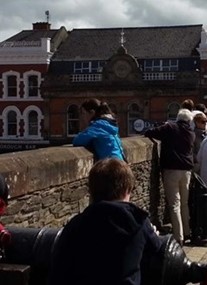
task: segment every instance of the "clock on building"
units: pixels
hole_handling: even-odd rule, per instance
[[[114,65],[114,69],[113,67],[114,73],[115,73],[117,77],[122,78],[126,78],[131,71],[131,66],[129,62],[125,60],[118,60]]]

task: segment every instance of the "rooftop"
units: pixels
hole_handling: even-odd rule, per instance
[[[188,57],[195,53],[196,55],[198,54],[196,48],[200,42],[202,26],[202,24],[198,25],[168,26],[154,27],[144,27],[108,28],[86,29],[76,29],[72,30],[69,36],[56,54],[53,60],[68,60],[101,59],[106,60],[114,54],[121,45],[121,33],[123,32],[125,41],[124,45],[126,48],[128,53],[140,59],[145,58],[161,58]]]

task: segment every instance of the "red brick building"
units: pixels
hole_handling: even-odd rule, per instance
[[[66,38],[68,34],[65,28],[55,29],[51,29],[49,22],[43,23],[33,23],[33,30],[24,30],[10,38],[0,43],[0,131],[0,152],[12,150],[18,150],[34,148],[41,145],[47,144],[50,142],[45,139],[44,127],[45,103],[42,97],[40,87],[48,70],[51,58],[60,45]]]
[[[10,38],[0,44],[0,149],[18,150],[31,148],[50,143],[69,143],[82,126],[79,111],[80,106],[86,98],[95,97],[108,102],[118,118],[121,136],[129,136],[142,133],[146,128],[169,119],[174,119],[182,101],[188,98],[192,99],[196,103],[200,102],[204,103],[207,98],[207,37],[202,25],[194,25],[163,27],[94,29],[75,29],[68,33],[64,27],[54,30],[50,28],[50,23],[35,23],[32,30],[25,30]]]
[[[205,88],[203,78],[207,73],[205,35],[205,31],[202,32],[202,25],[188,25],[183,26],[112,29],[73,29],[69,36],[52,58],[49,71],[42,85],[42,92],[47,106],[45,127],[48,137],[51,141],[61,143],[70,142],[74,136],[81,128],[79,109],[80,105],[86,98],[95,97],[108,102],[117,115],[120,127],[120,136],[129,136],[142,133],[144,129],[155,124],[160,123],[169,119],[174,119],[182,101],[188,98],[192,99],[195,103],[204,102]],[[201,42],[201,33],[203,33],[203,42]]]

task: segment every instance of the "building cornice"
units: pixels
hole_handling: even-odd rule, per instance
[[[14,65],[15,64],[49,64],[51,58],[53,54],[51,51],[50,44],[51,46],[50,38],[41,38],[41,40],[37,41],[30,41],[28,42],[24,41],[8,42],[4,42],[0,43],[0,64]]]

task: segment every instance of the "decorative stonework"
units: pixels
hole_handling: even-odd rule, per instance
[[[49,64],[52,54],[50,46],[50,38],[41,38],[41,41],[23,42],[2,42],[0,45],[0,61],[2,65],[5,64],[9,65],[20,64]]]
[[[142,82],[142,75],[137,60],[132,56],[127,53],[127,51],[124,46],[120,46],[116,54],[115,54],[111,57],[106,65],[103,69],[103,81],[113,82],[115,81],[120,83],[135,82]]]

